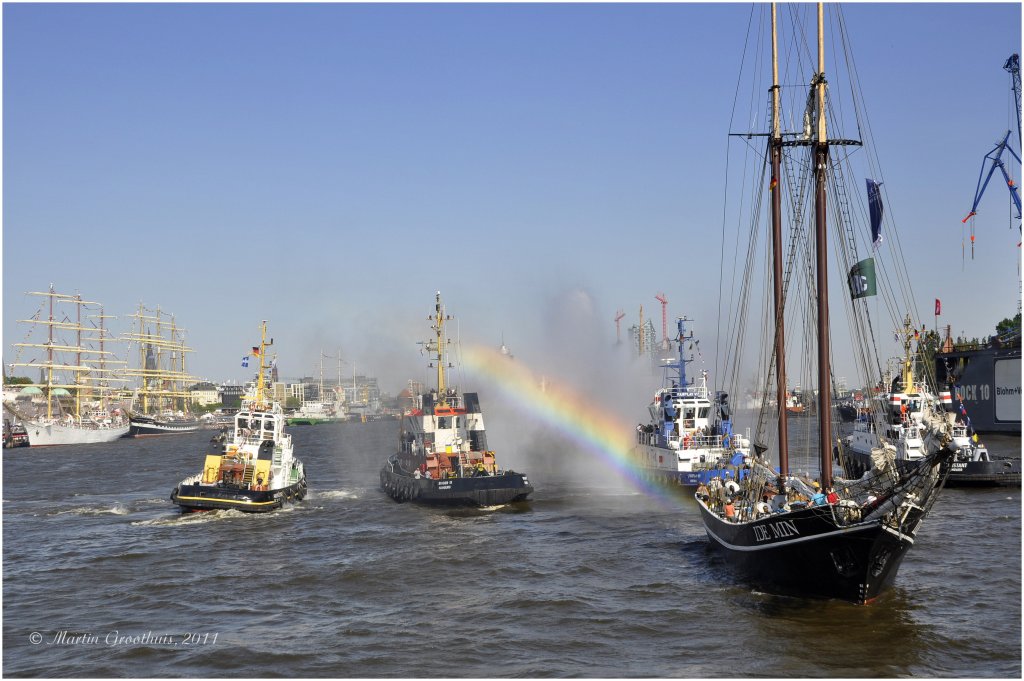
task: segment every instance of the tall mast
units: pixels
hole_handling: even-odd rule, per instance
[[[54,340],[53,336],[54,322],[53,311],[55,294],[53,285],[51,282],[49,292],[50,296],[49,301],[49,325],[47,357],[48,370],[47,371],[47,389],[46,393],[47,399],[47,419],[52,418],[52,395],[53,373],[53,350]]]
[[[785,407],[787,382],[785,362],[785,335],[783,305],[783,258],[780,178],[782,145],[779,78],[776,21],[776,4],[771,5],[773,83],[772,90],[772,131],[770,140],[772,233],[773,251],[773,285],[775,325],[775,348],[777,387],[776,398],[778,409],[778,460],[781,476],[787,476],[789,471],[788,460],[788,415]]]
[[[156,330],[155,335],[161,341],[156,344],[155,357],[155,368],[154,381],[158,392],[156,397],[157,411],[163,411],[164,407],[164,401],[161,393],[164,387],[162,378],[160,378],[160,374],[163,370],[163,357],[164,351],[161,318],[162,316],[159,304],[156,308]]]
[[[106,411],[108,403],[108,383],[106,367],[107,363],[105,347],[106,332],[104,319],[109,318],[114,318],[116,317],[104,315],[104,308],[100,305],[99,314],[92,317],[99,319],[99,347],[100,351],[99,370],[99,393],[101,404],[101,408]]]
[[[818,121],[816,140],[814,147],[815,164],[814,169],[816,197],[815,204],[817,311],[818,368],[818,413],[820,440],[820,472],[822,488],[826,488],[832,484],[832,458],[830,358],[827,259],[826,189],[826,172],[829,156],[825,112],[825,84],[823,3],[818,3],[817,13],[818,23],[818,71],[815,77],[816,103]]]
[[[145,373],[146,367],[146,353],[148,346],[144,337],[145,333],[145,326],[143,305],[140,300],[138,316],[139,324],[139,336],[140,340],[139,345],[139,364],[141,376],[140,380],[142,399],[142,414],[148,414],[148,380]]]
[[[82,366],[82,355],[81,351],[82,343],[81,312],[82,303],[80,294],[76,293],[74,300],[76,304],[76,326],[78,327],[76,331],[76,343],[78,350],[76,353],[76,365]],[[75,416],[80,418],[81,412],[81,398],[82,388],[78,387],[75,391]],[[76,372],[75,377],[75,383],[81,386],[81,374]]]

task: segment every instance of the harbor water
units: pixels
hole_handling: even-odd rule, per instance
[[[1021,677],[1021,490],[1015,489],[944,490],[899,572],[894,588],[870,606],[783,598],[754,591],[735,580],[709,546],[696,508],[689,500],[667,501],[622,482],[613,470],[554,436],[498,447],[499,464],[527,471],[537,491],[526,505],[486,510],[441,510],[396,503],[377,489],[379,468],[397,444],[398,423],[393,421],[292,427],[297,456],[306,464],[310,496],[295,507],[264,515],[218,512],[182,516],[167,498],[176,481],[199,470],[211,432],[84,446],[5,450],[3,456],[3,675],[10,677],[856,677]],[[992,454],[1020,455],[1020,436],[985,437]]]

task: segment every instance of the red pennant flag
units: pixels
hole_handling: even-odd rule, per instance
[[[260,348],[257,346],[253,346],[252,349],[252,354],[258,356],[259,356],[260,352]]]
[[[940,299],[935,299],[935,316],[940,316],[941,314],[941,303]]]

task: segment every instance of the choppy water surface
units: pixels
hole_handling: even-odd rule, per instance
[[[176,481],[198,470],[209,433],[76,447],[3,451],[3,674],[8,676],[615,677],[961,676],[1021,677],[1021,490],[944,490],[901,569],[894,589],[870,606],[780,598],[752,591],[732,579],[709,547],[695,506],[668,506],[623,485],[597,462],[586,463],[590,474],[578,476],[574,465],[557,465],[560,447],[543,452],[544,459],[502,462],[527,471],[538,490],[529,504],[489,511],[448,511],[396,504],[377,490],[378,469],[397,441],[397,422],[292,428],[297,454],[307,465],[311,495],[300,505],[264,516],[227,512],[181,516],[167,498]],[[1020,453],[1019,437],[988,437],[992,453]]]

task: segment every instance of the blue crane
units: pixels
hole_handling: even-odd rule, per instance
[[[1009,145],[1009,141],[1012,131],[1007,131],[1003,139],[984,157],[976,191],[974,202],[970,212],[961,222],[965,223],[976,214],[977,209],[983,194],[996,169],[1000,169],[1018,212],[1017,218],[1021,220],[1021,200],[1018,187],[1009,174],[1002,159],[1004,150],[1009,152],[1019,165],[1022,159]],[[1019,55],[1015,53],[1008,58],[1003,67],[1011,76],[1011,86],[1015,94],[1018,129],[1018,139],[1021,139],[1021,84],[1019,60]],[[975,240],[972,222],[971,236],[972,260]],[[992,161],[986,176],[985,169],[987,161]]]

